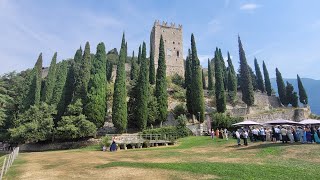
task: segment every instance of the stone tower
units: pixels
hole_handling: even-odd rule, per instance
[[[183,48],[183,42],[182,29],[182,25],[178,25],[178,27],[173,23],[172,22],[169,26],[166,21],[161,24],[158,20],[155,22],[151,32],[150,40],[150,44],[154,51],[154,55],[155,67],[156,69],[158,66],[159,49],[160,41],[160,36],[163,35],[165,53],[166,67],[167,65],[166,70],[167,76],[171,76],[175,74],[178,74],[184,77],[184,71]]]

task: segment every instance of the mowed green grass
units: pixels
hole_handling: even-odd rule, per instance
[[[23,179],[24,169],[29,163],[39,165],[35,170],[52,173],[71,170],[75,173],[82,173],[82,179],[90,178],[91,174],[82,172],[85,169],[96,175],[102,171],[110,172],[116,168],[126,168],[145,169],[149,171],[163,171],[167,170],[182,173],[186,173],[195,175],[194,177],[206,175],[213,175],[208,177],[214,177],[220,179],[299,179],[307,180],[310,179],[319,179],[320,175],[320,145],[316,144],[299,144],[263,143],[249,143],[248,147],[243,146],[237,147],[235,139],[230,139],[229,141],[218,139],[213,140],[208,137],[197,137],[193,136],[177,140],[178,144],[174,146],[142,149],[121,150],[117,152],[113,153],[108,152],[102,153],[97,146],[88,147],[83,149],[30,154],[21,154],[10,169],[5,179]],[[72,156],[81,157],[87,157],[90,152],[90,158],[85,161],[75,160]],[[51,161],[42,161],[50,156]],[[106,159],[105,163],[101,162],[101,158]],[[33,161],[34,157],[38,157],[37,161]],[[33,171],[29,167],[28,172]],[[96,158],[91,156],[97,154]],[[75,163],[79,167],[74,167]],[[158,179],[164,179],[159,176]],[[72,157],[72,161],[68,160]],[[51,179],[59,179],[53,177]],[[55,161],[55,155],[57,160]]]

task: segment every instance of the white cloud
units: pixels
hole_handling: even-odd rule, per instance
[[[247,3],[242,5],[241,4],[240,10],[249,11],[254,10],[262,6],[259,5],[254,3]]]

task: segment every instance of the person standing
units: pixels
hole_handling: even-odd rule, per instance
[[[221,127],[219,134],[219,138],[222,139],[223,139],[224,133],[223,129]]]
[[[215,135],[218,139],[219,137],[219,129],[217,128],[215,132]]]
[[[247,146],[248,146],[247,137],[248,139],[248,133],[246,129],[243,133],[244,145]]]
[[[241,142],[239,130],[238,128],[235,133],[237,139],[237,143],[239,147],[241,144]]]
[[[270,128],[267,128],[265,132],[266,132],[266,141],[271,141],[271,132]]]
[[[224,130],[225,139],[228,140],[228,131],[226,127]]]
[[[214,133],[215,135],[214,129],[211,129],[210,135],[211,133],[211,138],[214,139]]]
[[[294,139],[292,131],[290,127],[288,127],[287,130],[287,136],[290,141],[291,145],[294,141]]]
[[[279,126],[277,127],[275,127],[275,131],[276,141],[280,141],[280,134],[281,134]]]
[[[261,127],[260,132],[260,134],[262,142],[264,142],[266,139],[266,135],[265,131],[263,127]]]
[[[287,136],[287,130],[283,127],[282,126],[281,133],[282,139],[282,143],[288,143]]]

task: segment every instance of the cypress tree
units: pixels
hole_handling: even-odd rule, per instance
[[[132,80],[136,80],[139,74],[139,72],[137,71],[139,71],[138,67],[139,69],[137,62],[134,58],[134,50],[133,52],[131,62],[130,78]]]
[[[205,77],[203,69],[202,70],[202,79],[203,89],[206,89],[206,84]]]
[[[265,89],[262,75],[259,65],[256,58],[254,60],[255,69],[257,80],[257,89],[259,89],[263,94],[265,91]]]
[[[105,46],[102,42],[97,45],[97,51],[94,57],[94,61],[92,62],[91,77],[89,83],[88,95],[87,99],[87,103],[85,107],[85,114],[87,117],[89,121],[93,122],[96,126],[96,127],[100,127],[103,126],[105,119],[107,106],[106,108],[107,101],[106,103],[106,81],[107,83],[106,76],[106,55]]]
[[[248,106],[252,106],[254,103],[254,95],[252,82],[252,78],[250,72],[249,66],[246,59],[245,53],[243,49],[242,42],[241,44],[240,36],[238,36],[239,49],[240,65],[240,82],[242,93],[242,99]]]
[[[57,120],[60,120],[61,116],[63,115],[65,111],[67,106],[66,101],[67,96],[66,95],[68,83],[67,85],[66,83],[68,71],[68,61],[63,61],[59,63],[58,62],[56,73],[57,75],[55,79],[55,86],[53,92],[54,96],[53,94],[50,104],[55,105],[57,108],[57,114],[55,120],[55,124],[57,124]]]
[[[156,86],[155,95],[157,99],[158,106],[159,116],[158,120],[161,121],[161,122],[166,120],[167,118],[168,100],[167,90],[166,71],[166,66],[165,55],[164,44],[162,34],[160,38],[159,55],[158,66],[156,76]]]
[[[69,60],[68,63],[67,75],[65,87],[66,88],[65,95],[65,107],[63,112],[66,112],[68,106],[72,101],[74,95],[75,83],[75,64],[74,60]]]
[[[35,96],[34,101],[34,105],[38,105],[40,104],[41,92],[42,73],[42,66],[43,62],[42,57],[42,53],[41,53],[38,60],[37,61],[36,65],[35,66],[35,92],[34,90]]]
[[[50,65],[48,75],[47,75],[42,96],[42,101],[48,103],[50,102],[53,95],[53,91],[55,84],[56,68],[56,64],[57,52],[55,52],[51,62]]]
[[[200,118],[199,116],[200,122],[203,122],[204,120],[204,96],[203,91],[202,78],[200,62],[197,55],[196,45],[193,33],[191,36],[191,40],[192,64],[192,82],[193,104],[193,113],[198,113],[196,114],[197,116],[199,112],[200,114]]]
[[[151,85],[155,84],[155,79],[156,77],[155,72],[155,68],[154,55],[154,51],[152,46],[150,43],[150,57],[149,70],[150,74],[149,72],[149,81]]]
[[[192,101],[192,68],[191,53],[189,48],[188,53],[188,55],[186,59],[185,75],[185,79],[186,95],[186,103],[187,109],[190,114],[193,114]]]
[[[222,75],[223,79],[224,85],[225,90],[227,90],[228,79],[226,78],[228,78],[226,64],[225,66],[225,61],[224,61],[222,53],[220,48],[219,47],[218,52],[219,58],[221,62],[221,66],[223,70],[223,77]]]
[[[286,105],[287,107],[288,103],[286,95],[286,91],[285,87],[286,88],[281,74],[279,70],[278,69],[277,67],[276,70],[276,78],[278,90],[279,98],[281,102],[285,107]]]
[[[112,76],[113,68],[113,64],[109,61],[107,61],[106,70],[107,71],[106,74],[107,78],[106,76],[108,82],[110,82],[112,79],[111,80]]]
[[[263,62],[263,69],[265,84],[266,91],[268,96],[271,96],[272,92],[271,82],[270,81],[269,74],[264,61]]]
[[[296,91],[295,93],[294,91],[293,96],[292,106],[295,107],[295,108],[299,106],[298,103],[298,96]]]
[[[117,129],[117,131],[121,133],[125,131],[127,127],[127,102],[126,97],[127,99],[126,82],[125,61],[126,60],[125,43],[125,36],[123,32],[123,34],[121,46],[119,59],[117,67],[116,77],[114,87],[113,101],[112,114],[112,121],[114,125]]]
[[[297,76],[298,85],[299,93],[299,98],[301,103],[305,105],[308,104],[308,97],[303,85],[301,80],[298,74]]]
[[[209,59],[208,60],[208,90],[210,91],[214,90],[213,82],[213,78],[212,65]]]
[[[229,51],[228,53],[228,92],[231,103],[234,103],[237,97],[237,78],[232,61],[230,57]]]
[[[258,88],[257,79],[257,77],[250,66],[248,64],[248,68],[251,76],[253,89],[255,92]]]
[[[74,95],[72,101],[75,102],[79,99],[82,99],[83,79],[82,79],[84,72],[83,68],[82,53],[82,48],[80,47],[76,52],[74,58],[74,72],[75,80]]]
[[[146,57],[146,45],[143,41],[142,49],[140,65],[140,72],[139,77],[137,83],[137,100],[138,98],[137,104],[137,108],[134,116],[136,119],[139,130],[143,130],[146,128],[148,115],[148,109],[149,91],[149,78],[148,65]]]
[[[141,45],[139,46],[138,57],[138,65],[140,65],[141,59]]]
[[[215,90],[216,104],[217,112],[221,113],[225,112],[226,108],[226,107],[225,88],[223,78],[223,66],[222,62],[220,58],[221,58],[218,51],[216,51],[215,54],[215,77],[216,79]]]
[[[294,96],[294,92],[293,94],[294,88],[292,85],[293,84],[290,84],[287,80],[286,84],[287,82],[286,89],[286,96],[288,104],[292,104],[293,106]]]
[[[91,60],[90,47],[89,42],[86,42],[85,48],[82,60],[82,72],[83,70],[82,79],[82,84],[83,82],[81,89],[81,98],[83,102],[85,102],[87,97],[88,91],[88,86],[90,79],[91,72],[90,74],[91,68]]]

